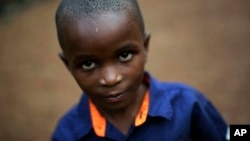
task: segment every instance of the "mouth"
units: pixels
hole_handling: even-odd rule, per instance
[[[125,92],[114,92],[110,93],[105,96],[104,95],[105,100],[109,103],[116,103],[122,101],[124,96],[128,93],[124,91]]]

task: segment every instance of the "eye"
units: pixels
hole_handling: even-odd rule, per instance
[[[92,61],[88,60],[90,61],[86,61],[80,66],[85,70],[91,70],[95,68],[96,67],[96,63]]]
[[[119,60],[123,62],[125,62],[131,60],[133,56],[133,54],[129,52],[122,52],[119,56]]]

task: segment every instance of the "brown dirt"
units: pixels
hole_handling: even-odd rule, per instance
[[[172,81],[179,81],[187,83],[201,90],[215,105],[229,123],[250,123],[250,112],[249,108],[250,94],[250,54],[250,13],[248,0],[237,1],[233,0],[217,0],[203,1],[193,0],[184,2],[182,1],[158,0],[156,4],[154,0],[140,0],[140,1],[147,29],[152,33],[147,69],[155,76],[161,80]],[[17,12],[10,18],[3,20],[0,25],[0,112],[0,140],[7,141],[41,141],[48,140],[59,118],[79,99],[81,92],[77,85],[58,58],[56,54],[60,51],[55,32],[54,15],[59,0],[53,0],[36,3],[26,7],[22,10]]]

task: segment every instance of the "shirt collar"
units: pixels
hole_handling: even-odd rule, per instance
[[[103,137],[105,136],[106,128],[106,120],[100,113],[97,109],[96,107],[91,100],[89,100],[90,114],[92,121],[92,125],[95,132],[97,136]],[[138,112],[138,113],[135,118],[135,126],[139,126],[145,122],[148,114],[149,104],[149,91],[146,91],[142,104]]]

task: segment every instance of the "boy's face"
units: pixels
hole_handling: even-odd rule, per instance
[[[109,14],[102,14],[95,18],[90,18],[74,22],[70,22],[69,27],[63,28],[64,36],[64,53],[60,56],[73,76],[83,91],[100,107],[108,109],[118,109],[123,108],[130,104],[141,92],[143,85],[142,80],[144,73],[144,67],[146,60],[149,38],[149,34],[142,35],[137,23],[134,21],[133,16],[129,15]]]

